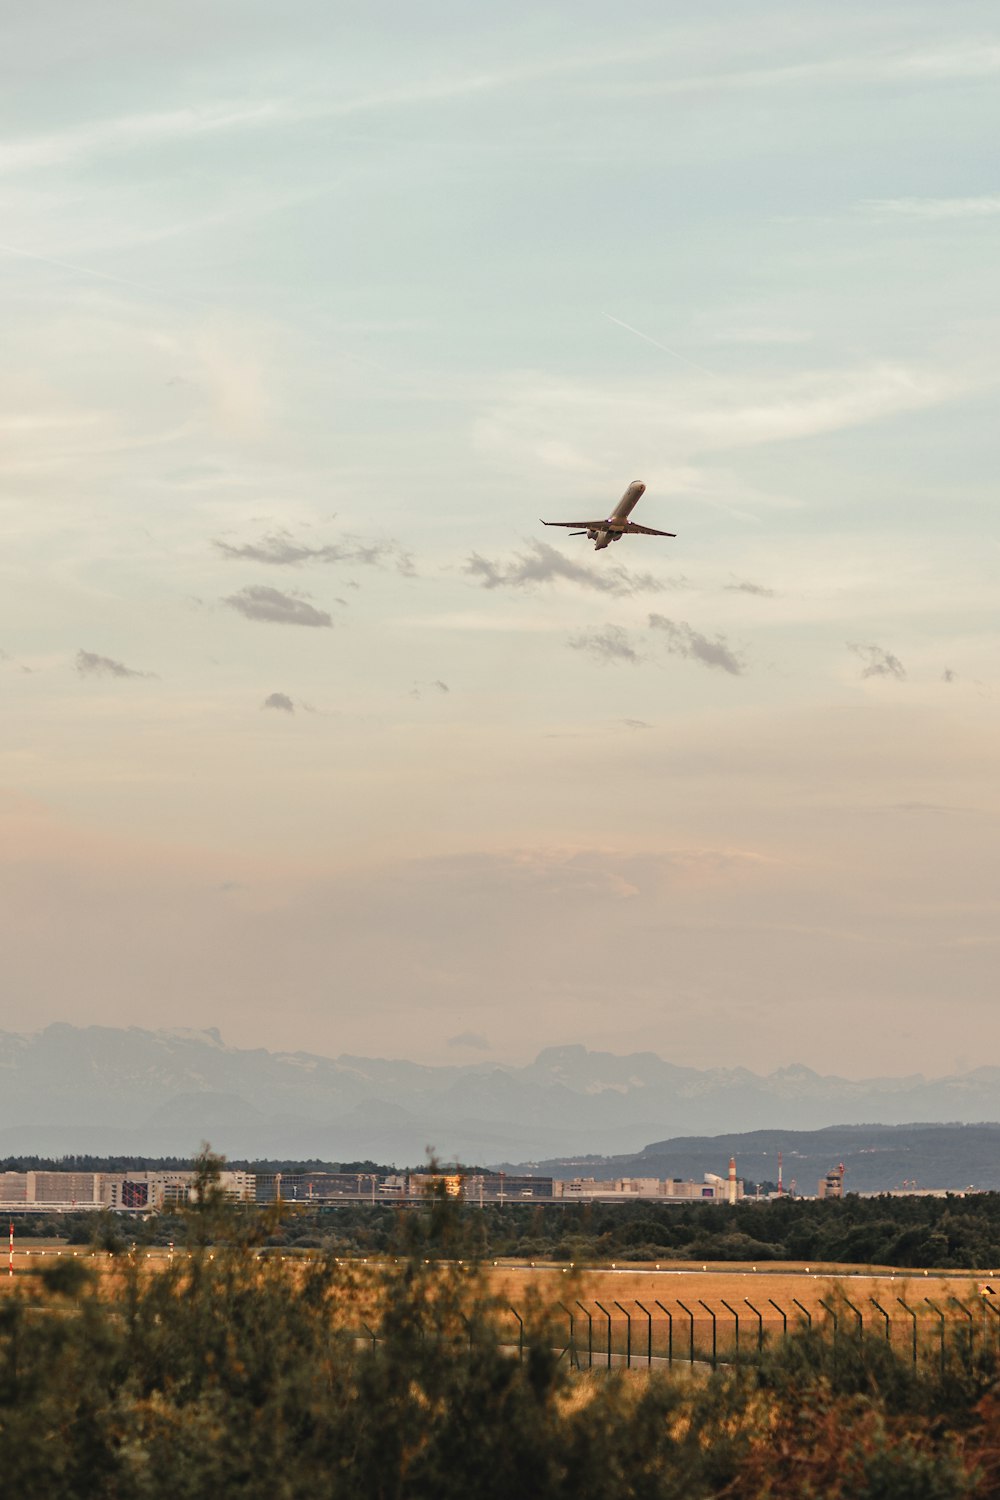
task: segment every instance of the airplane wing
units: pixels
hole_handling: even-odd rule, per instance
[[[578,529],[586,529],[606,526],[607,522],[603,521],[557,522],[550,522],[542,520],[540,524]]]
[[[658,530],[635,523],[629,522],[624,529],[627,533],[633,533],[656,536],[672,537],[676,537],[676,533]]]

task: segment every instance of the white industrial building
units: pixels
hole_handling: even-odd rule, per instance
[[[196,1175],[193,1171],[73,1172],[73,1171],[0,1172],[0,1211],[68,1212],[76,1209],[157,1210],[191,1202]],[[253,1202],[255,1198],[255,1178],[253,1173],[225,1170],[220,1173],[219,1186],[231,1200]]]

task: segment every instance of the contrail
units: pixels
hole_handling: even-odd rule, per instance
[[[663,344],[620,319],[604,312],[602,316],[674,358],[705,374],[718,378],[717,373],[708,369],[675,350]]]

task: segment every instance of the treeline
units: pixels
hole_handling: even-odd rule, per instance
[[[1000,1193],[966,1197],[817,1200],[784,1200],[765,1203],[671,1205],[652,1202],[625,1204],[465,1204],[461,1209],[479,1254],[490,1258],[512,1257],[589,1264],[680,1260],[768,1262],[789,1260],[949,1269],[1000,1268]],[[385,1205],[350,1204],[331,1208],[298,1207],[271,1237],[272,1245],[331,1250],[341,1255],[390,1252],[397,1236],[399,1218],[414,1210]]]
[[[220,1495],[289,1500],[336,1494],[339,1500],[558,1500],[799,1500],[806,1494],[842,1500],[926,1500],[997,1495],[1000,1482],[1000,1368],[994,1343],[980,1338],[971,1350],[963,1329],[938,1358],[912,1365],[879,1338],[827,1338],[817,1329],[794,1334],[713,1375],[578,1371],[566,1344],[565,1321],[524,1296],[519,1327],[480,1271],[463,1263],[480,1236],[471,1214],[439,1199],[395,1218],[399,1263],[378,1271],[323,1255],[297,1266],[257,1255],[268,1216],[234,1216],[207,1183],[184,1226],[192,1256],[150,1273],[141,1257],[123,1256],[100,1278],[80,1261],[64,1260],[22,1279],[0,1301],[0,1467],[6,1493],[33,1500],[213,1500]]]
[[[0,1170],[17,1172],[38,1171],[109,1172],[148,1171],[164,1172],[194,1170],[197,1165],[198,1157],[154,1157],[138,1155],[102,1156],[76,1154],[57,1157],[30,1155],[0,1157]],[[315,1159],[301,1160],[255,1160],[233,1158],[226,1163],[232,1169],[263,1173],[324,1171],[374,1173],[384,1175],[397,1169],[367,1160],[335,1163]]]
[[[714,1203],[515,1203],[455,1206],[467,1221],[480,1256],[591,1263],[685,1260],[793,1260],[956,1270],[1000,1267],[1000,1193],[979,1193],[964,1197],[847,1197],[843,1200],[785,1199],[731,1206]],[[418,1209],[393,1203],[296,1204],[288,1206],[288,1217],[267,1236],[270,1246],[326,1251],[345,1256],[390,1253],[399,1241],[400,1223]],[[110,1249],[126,1244],[165,1245],[180,1238],[183,1228],[176,1215],[162,1214],[144,1218],[80,1211],[71,1214],[19,1215],[14,1232],[28,1238],[67,1239],[74,1246],[96,1240]],[[252,1206],[246,1206],[243,1217],[252,1217]]]
[[[764,1203],[670,1205],[652,1201],[622,1204],[456,1204],[477,1254],[489,1258],[512,1257],[592,1264],[635,1261],[699,1260],[764,1262],[789,1260],[947,1269],[1000,1268],[1000,1193],[964,1197],[819,1200],[783,1200]],[[286,1217],[265,1236],[268,1246],[362,1256],[392,1252],[406,1219],[420,1212],[419,1207],[360,1203],[329,1205],[286,1204]],[[17,1235],[67,1239],[76,1246],[96,1240],[107,1248],[163,1244],[181,1239],[184,1224],[176,1215],[118,1216],[103,1211],[18,1217]],[[256,1210],[247,1205],[236,1210],[249,1222]]]

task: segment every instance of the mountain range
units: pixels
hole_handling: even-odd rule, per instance
[[[621,1056],[572,1045],[547,1048],[526,1065],[485,1062],[434,1066],[399,1060],[237,1048],[224,1043],[218,1032],[75,1026],[59,1023],[32,1034],[0,1033],[0,1153],[191,1155],[204,1139],[229,1156],[421,1163],[429,1146],[443,1158],[483,1163],[604,1155],[633,1157],[649,1144],[671,1136],[718,1135],[758,1130],[811,1130],[846,1123],[971,1122],[1000,1119],[1000,1067],[982,1067],[960,1075],[931,1079],[918,1075],[849,1080],[793,1065],[762,1076],[741,1068],[698,1069],[674,1065],[649,1052]]]
[[[554,1158],[530,1163],[502,1163],[504,1169],[516,1173],[526,1170],[555,1178],[593,1177],[600,1180],[650,1177],[700,1181],[706,1171],[725,1176],[729,1157],[735,1157],[739,1177],[754,1183],[776,1183],[779,1150],[783,1156],[785,1190],[808,1196],[816,1194],[818,1180],[838,1163],[845,1164],[845,1192],[875,1193],[905,1187],[915,1190],[1000,1190],[1000,1124],[910,1124],[901,1125],[862,1124],[833,1126],[811,1131],[772,1129],[699,1137],[682,1137],[650,1143],[641,1152],[621,1155]]]

